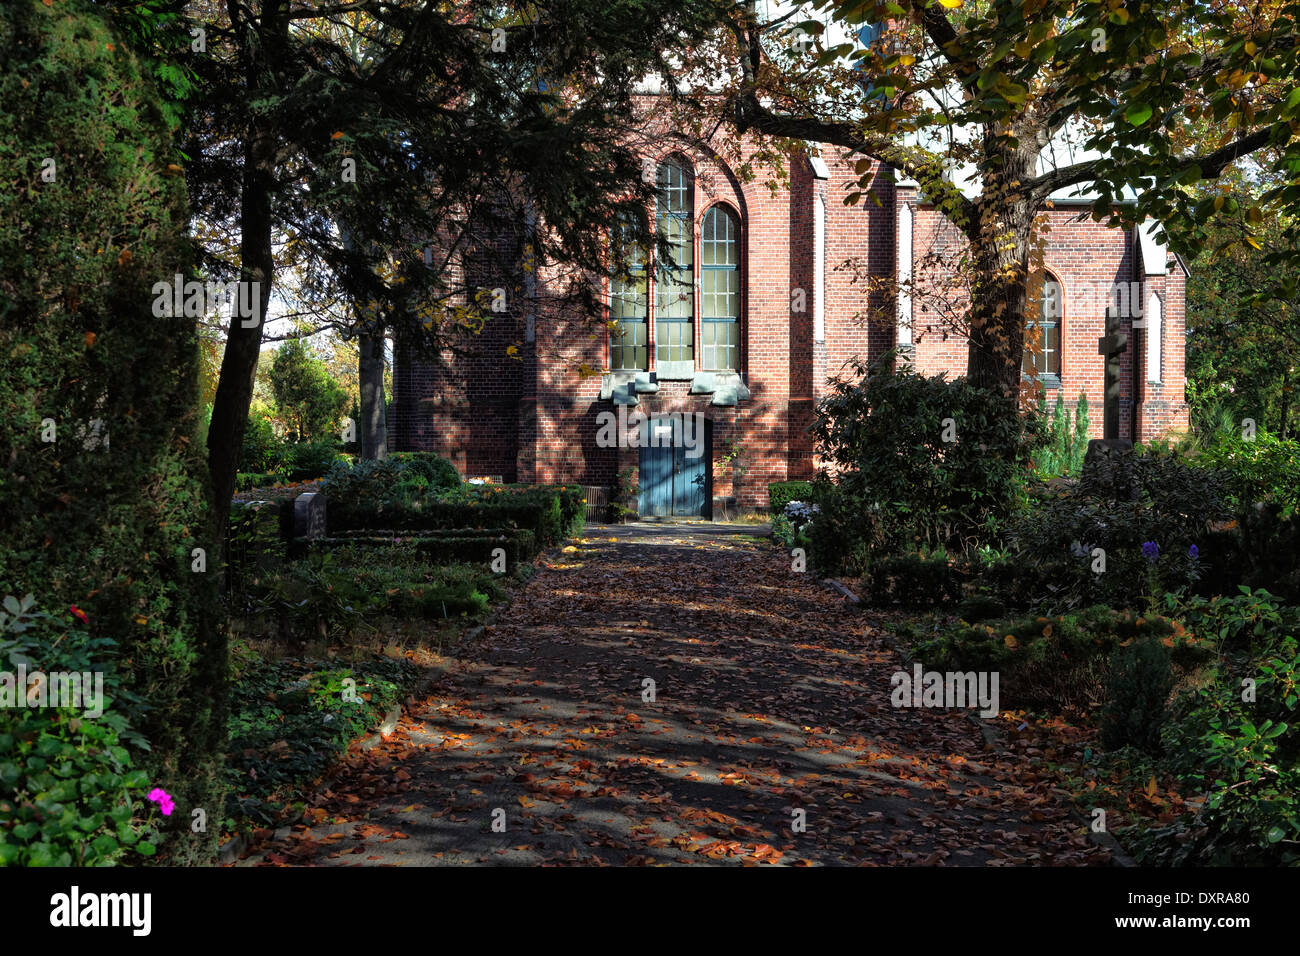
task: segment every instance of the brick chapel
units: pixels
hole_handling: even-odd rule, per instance
[[[953,229],[915,183],[888,168],[877,168],[867,201],[846,205],[844,198],[860,178],[841,149],[826,146],[790,163],[788,186],[773,192],[761,176],[743,182],[715,147],[665,131],[651,156],[659,187],[648,220],[674,242],[674,269],[634,261],[622,276],[599,276],[604,322],[512,312],[489,324],[476,355],[433,359],[396,341],[389,441],[396,450],[429,450],[445,456],[466,476],[497,476],[511,482],[563,482],[609,487],[624,468],[637,470],[641,514],[710,517],[723,500],[747,508],[765,507],[769,482],[813,476],[817,464],[807,429],[828,382],[857,357],[870,362],[894,348],[921,373],[965,374],[968,347],[925,291]],[[1118,437],[1149,440],[1188,423],[1184,386],[1186,267],[1157,240],[1154,222],[1126,232],[1089,219],[1093,196],[1076,187],[1076,195],[1055,195],[1047,216],[1034,332],[1027,335],[1024,371],[1053,405],[1059,393],[1070,409],[1084,393],[1092,410],[1090,437],[1102,436],[1105,357],[1099,350],[1110,309],[1127,341],[1121,361]],[[611,447],[597,438],[612,412],[634,422],[644,417],[642,447]],[[681,412],[703,423],[703,454],[674,446],[670,424]],[[879,288],[896,289],[882,311]],[[1042,162],[1074,161],[1046,150]]]

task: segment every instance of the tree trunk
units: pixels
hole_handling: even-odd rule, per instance
[[[363,459],[383,460],[387,455],[386,399],[384,390],[385,342],[383,327],[364,332],[359,338],[359,369],[361,420],[359,424],[361,453]]]
[[[977,203],[978,215],[977,235],[971,250],[976,270],[972,301],[967,376],[974,386],[1001,394],[1013,404],[1017,401],[1021,385],[1027,279],[1029,274],[1034,211],[1031,200],[1012,191],[1035,173],[1036,153],[1026,148],[1008,146],[996,130],[986,134],[985,150],[992,163],[983,173],[983,191]],[[1032,136],[1025,135],[1020,141],[1032,143]]]
[[[240,203],[240,255],[242,288],[237,300],[253,304],[256,315],[248,316],[234,308],[214,401],[208,437],[209,466],[213,490],[214,524],[223,541],[223,553],[240,452],[251,403],[262,336],[274,273],[272,199],[275,187],[276,135],[263,125],[249,128],[244,148]],[[263,88],[262,73],[266,61],[274,59],[274,52],[266,49],[263,41],[287,35],[288,23],[282,18],[280,2],[263,3],[261,29],[250,23],[243,26],[246,94],[253,100]]]
[[[1283,440],[1287,439],[1290,401],[1290,365],[1284,371],[1282,385],[1279,430],[1278,428],[1279,438]]]

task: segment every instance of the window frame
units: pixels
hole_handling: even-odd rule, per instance
[[[647,246],[634,241],[640,225],[641,235],[645,235],[646,218],[644,210],[632,211],[611,232],[609,239],[610,271],[607,277],[606,317],[608,324],[606,363],[610,371],[649,371],[651,350],[649,297],[650,293],[649,261],[650,255]],[[625,325],[623,316],[614,317],[615,298],[625,305],[618,311],[625,312],[629,297],[635,306],[639,297],[640,316]],[[642,342],[629,345],[623,341],[627,329],[635,326],[642,327]],[[645,351],[644,365],[629,365],[624,361],[628,348],[635,354],[638,349]],[[627,279],[623,279],[618,270],[626,265]],[[614,360],[616,349],[622,361],[616,367]],[[627,262],[626,251],[632,251],[631,263]]]
[[[1064,286],[1054,273],[1045,270],[1043,281],[1043,292],[1040,299],[1039,318],[1033,322],[1026,322],[1025,333],[1036,327],[1043,330],[1043,344],[1044,370],[1040,373],[1037,368],[1038,353],[1032,353],[1022,347],[1022,380],[1035,381],[1050,389],[1060,388],[1064,370],[1063,363],[1064,329]],[[1047,291],[1049,284],[1054,285],[1057,291],[1057,314],[1049,320],[1046,316]],[[1050,328],[1057,331],[1056,349],[1048,350],[1047,332]],[[1032,371],[1025,368],[1025,360],[1034,359]],[[1052,371],[1050,358],[1055,355],[1056,370]]]
[[[657,182],[662,168],[675,165],[685,181],[680,188],[686,208],[665,213],[659,188],[652,206],[641,211],[648,239],[644,269],[645,287],[646,368],[614,367],[615,350],[626,346],[615,345],[614,296],[627,294],[616,290],[615,243],[612,229],[609,246],[612,265],[603,277],[603,304],[608,330],[604,343],[604,366],[607,372],[649,371],[661,379],[688,381],[705,371],[742,374],[746,358],[746,221],[741,209],[728,198],[712,200],[700,211],[697,176],[694,164],[679,151],[666,154],[656,165]],[[736,273],[735,316],[704,318],[702,245],[705,219],[716,210],[727,218],[734,233],[732,241],[737,261],[724,269]],[[663,266],[658,246],[661,222],[670,217],[682,223],[683,245],[691,259],[688,268],[672,267],[671,272],[685,274],[690,290],[688,316],[663,319],[660,314],[660,277]],[[713,324],[730,324],[734,329],[735,345],[723,346],[735,355],[732,369],[708,369],[704,362],[703,329],[706,320]],[[690,337],[679,345],[689,347],[690,360],[660,361],[661,324],[688,328]],[[709,346],[716,359],[719,346]]]
[[[693,377],[700,361],[697,346],[699,306],[696,273],[698,268],[695,190],[696,180],[694,167],[681,154],[669,154],[656,166],[655,243],[653,253],[652,278],[654,367],[659,378],[680,379]],[[659,242],[664,228],[672,228],[678,235],[682,258],[689,256],[690,262],[670,265],[662,261],[659,254]],[[687,315],[665,317],[661,314],[667,305],[681,303]],[[668,203],[674,193],[681,196],[681,208],[674,208]],[[665,297],[675,287],[684,290],[672,299]],[[681,183],[675,186],[672,174],[673,169],[680,173]],[[668,358],[674,351],[678,353],[678,358]],[[664,341],[671,336],[675,341]]]
[[[740,372],[740,326],[742,306],[741,265],[741,227],[739,213],[727,203],[718,201],[709,205],[700,219],[700,254],[698,258],[700,299],[699,318],[701,345],[698,367],[700,371]],[[733,294],[730,281],[725,295],[734,296],[734,312],[725,316],[710,316],[705,314],[704,299],[706,294],[705,275],[706,270],[713,275],[735,274]],[[705,229],[711,215],[727,224],[729,235],[721,241],[722,247],[733,251],[735,259],[723,264],[705,262],[704,245],[707,240],[712,243],[716,254],[719,244],[715,225],[713,239],[706,239]],[[721,347],[716,341],[716,334],[718,326],[730,326],[735,340]],[[705,345],[703,332],[707,324],[713,326],[715,341],[712,345]],[[717,357],[723,349],[731,354],[731,364],[727,366],[717,364]],[[715,362],[710,366],[706,361],[707,354],[711,349]],[[716,303],[719,292],[715,286],[712,293]]]

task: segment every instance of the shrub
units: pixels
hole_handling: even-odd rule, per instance
[[[885,548],[885,535],[879,515],[881,509],[875,505],[862,506],[849,492],[823,477],[815,481],[813,497],[819,509],[818,520],[811,522],[804,531],[808,541],[808,556],[818,573],[824,576],[838,575],[857,576],[864,574],[873,553]]]
[[[232,504],[230,515],[229,552],[228,570],[230,577],[229,586],[237,589],[259,573],[277,568],[286,558],[286,542],[292,532],[293,499],[284,499],[279,501],[239,502]]]
[[[1044,445],[1035,457],[1036,472],[1042,476],[1077,475],[1081,468],[1088,444],[1089,408],[1086,393],[1080,393],[1073,422],[1069,410],[1065,408],[1062,393],[1057,389],[1056,402],[1049,420],[1046,411],[1045,399],[1040,398],[1038,408],[1039,417],[1047,424],[1047,435]]]
[[[530,560],[537,555],[536,536],[529,530],[509,529],[486,533],[471,533],[459,528],[450,533],[423,532],[416,536],[400,532],[389,535],[351,533],[341,537],[316,539],[310,542],[309,550],[329,550],[340,546],[389,549],[398,544],[412,548],[430,562],[436,564],[469,563],[486,569],[492,566],[498,548],[505,552],[506,570],[511,573],[521,564]],[[381,561],[386,560],[380,551],[375,558]]]
[[[269,473],[279,471],[285,463],[285,443],[275,436],[273,423],[261,408],[254,407],[250,412],[242,442],[239,466],[240,471],[251,473]]]
[[[812,501],[813,495],[813,485],[811,481],[799,480],[775,482],[769,484],[769,510],[774,515],[783,513],[787,504],[796,500],[806,502]]]
[[[1253,440],[1244,439],[1237,434],[1224,438],[1200,453],[1195,462],[1204,467],[1222,470],[1228,475],[1228,487],[1234,504],[1242,510],[1255,503],[1265,502],[1280,504],[1282,517],[1289,517],[1300,503],[1300,442],[1293,439],[1280,439],[1268,433],[1257,433]]]
[[[1005,616],[1008,611],[1003,601],[990,595],[979,594],[970,597],[962,601],[957,607],[957,614],[961,620],[971,624]]]
[[[1161,751],[1161,732],[1168,714],[1167,704],[1174,682],[1169,651],[1158,640],[1144,639],[1118,649],[1111,664],[1111,673],[1101,720],[1100,734],[1103,745],[1108,749],[1114,750],[1129,745],[1149,754],[1158,755]]]
[[[1191,688],[1175,701],[1174,718],[1165,737],[1170,764],[1188,789],[1207,793],[1207,799],[1197,815],[1145,833],[1138,849],[1141,862],[1165,865],[1293,865],[1300,860],[1296,847],[1300,835],[1300,723],[1295,719],[1300,700],[1300,652],[1295,638],[1274,632],[1275,641],[1255,656],[1224,667],[1212,682]],[[1256,681],[1254,698],[1243,702],[1243,677]]]
[[[551,547],[581,528],[585,521],[585,496],[580,486],[460,486],[455,495],[442,498],[429,497],[398,500],[390,493],[387,498],[376,501],[373,495],[350,498],[338,489],[350,487],[346,481],[337,484],[332,477],[326,491],[330,496],[328,519],[330,535],[370,528],[393,528],[408,532],[458,528],[514,528],[532,531],[540,547]]]
[[[123,703],[139,704],[123,687],[114,663],[119,654],[115,640],[91,635],[71,612],[63,619],[34,609],[34,598],[28,594],[22,602],[7,595],[0,616],[0,667],[13,672],[25,667],[27,675],[58,672],[102,675],[103,700],[83,699],[85,709],[49,706],[15,707],[16,700],[5,701],[10,717],[0,735],[0,817],[5,827],[0,844],[0,865],[38,866],[105,865],[138,861],[155,853],[157,838],[138,817],[148,815],[145,795],[150,788],[148,772],[135,766],[125,743],[148,744],[129,724]],[[86,715],[97,703],[105,709],[101,716]],[[26,695],[29,687],[14,687],[14,693]]]
[[[820,453],[836,473],[836,487],[844,499],[830,507],[814,492],[823,514],[815,524],[828,526],[817,535],[819,565],[842,563],[845,556],[880,550],[899,552],[943,545],[961,551],[973,541],[993,535],[1000,517],[1012,510],[1027,472],[1029,455],[1042,436],[1036,418],[1023,419],[1010,404],[962,379],[923,376],[906,367],[895,369],[892,353],[870,368],[858,363],[852,371],[861,379],[837,380],[818,408],[812,430]]]
[[[284,451],[286,479],[291,482],[310,480],[324,477],[341,458],[337,446],[331,440],[288,445]]]
[[[958,601],[962,596],[965,577],[963,571],[951,563],[945,551],[930,555],[893,555],[872,559],[863,578],[864,591],[870,603],[877,606],[891,604],[926,607]]]
[[[999,671],[1001,696],[1012,707],[1040,708],[1054,712],[1085,713],[1104,701],[1113,652],[1125,641],[1151,639],[1170,642],[1173,662],[1182,670],[1191,670],[1211,657],[1211,652],[1178,622],[1155,615],[1137,615],[1100,606],[1053,616],[1023,616],[955,626],[935,634],[923,634],[905,626],[899,633],[913,642],[912,655],[929,667],[942,670]]]
[[[1283,505],[1273,502],[1252,506],[1239,513],[1237,520],[1206,535],[1200,550],[1205,572],[1197,587],[1198,593],[1206,595],[1235,593],[1241,585],[1250,589],[1265,588],[1292,603],[1300,603],[1300,515],[1282,517]]]
[[[1223,651],[1242,651],[1260,654],[1276,646],[1283,636],[1300,636],[1300,608],[1283,605],[1277,597],[1262,589],[1253,591],[1242,586],[1238,595],[1209,598],[1194,596],[1170,602],[1171,606],[1192,632]]]
[[[384,614],[442,619],[479,617],[493,601],[500,600],[505,594],[500,574],[492,573],[488,559],[469,564],[443,562],[441,555],[434,559],[418,541],[380,544],[362,539],[348,539],[310,550],[305,557],[259,579],[251,590],[245,616],[246,626],[281,639],[312,640],[346,639],[366,625],[367,619]],[[508,548],[512,545],[496,541],[495,546]]]
[[[279,471],[267,473],[255,473],[237,472],[236,477],[235,489],[240,492],[250,491],[259,488],[267,488],[288,482],[288,471]]]
[[[1211,523],[1229,514],[1223,491],[1223,477],[1217,473],[1199,469],[1174,456],[1145,456],[1135,459],[1134,472],[1139,496],[1137,501],[1113,501],[1086,491],[1086,484],[1075,490],[1038,490],[1028,506],[1011,521],[1008,532],[1009,562],[985,574],[984,581],[1013,606],[1035,606],[1056,610],[1104,602],[1118,608],[1139,605],[1153,599],[1152,587],[1174,591],[1190,588],[1204,571],[1208,556],[1199,553],[1200,544],[1207,539]],[[1155,542],[1160,552],[1154,563],[1147,560],[1142,548],[1147,542]]]
[[[610,489],[607,519],[614,523],[621,523],[635,519],[638,515],[638,500],[640,489],[636,482],[637,469],[629,467],[619,471]]]
[[[287,659],[265,660],[251,656],[232,681],[229,726],[232,751],[225,770],[231,792],[225,808],[229,822],[237,826],[247,821],[264,826],[282,821],[286,809],[304,796],[309,785],[321,777],[357,737],[376,726],[391,707],[413,686],[418,673],[408,660],[382,659],[342,667],[323,661]],[[344,700],[345,680],[355,681],[356,702]]]
[[[462,488],[458,473],[451,464],[435,455],[424,453],[396,453],[382,460],[365,459],[337,460],[326,475],[324,489],[330,502],[330,511],[353,508],[368,511],[387,505],[411,505],[427,497],[445,494]]]
[[[418,474],[425,480],[427,487],[437,490],[455,488],[461,484],[461,477],[453,464],[446,459],[430,452],[399,452],[388,455],[389,459],[401,465],[405,474]]]
[[[155,316],[153,284],[179,273],[191,278],[185,235],[189,218],[183,177],[168,177],[168,165],[181,162],[146,70],[104,19],[104,4],[67,0],[54,9],[36,0],[0,4],[0,128],[9,182],[34,185],[0,189],[0,446],[4,451],[4,477],[0,484],[0,594],[34,594],[42,608],[77,606],[87,612],[91,637],[113,639],[113,662],[140,705],[120,697],[113,705],[147,744],[125,742],[132,767],[175,798],[176,812],[166,819],[124,793],[139,792],[101,720],[82,727],[94,757],[58,785],[89,789],[108,784],[102,809],[117,826],[154,819],[162,836],[158,856],[178,865],[208,861],[215,855],[217,828],[191,832],[190,809],[222,806],[219,756],[224,740],[225,640],[219,622],[214,532],[207,512],[205,451],[197,444],[199,341],[194,318]],[[50,758],[29,747],[12,711],[0,712],[0,734],[14,736],[24,781],[45,780]],[[40,796],[27,789],[0,802],[0,843]],[[61,811],[41,822],[41,844],[66,846],[82,824]],[[38,747],[59,747],[82,736],[46,724]],[[54,182],[41,181],[43,157],[62,157]],[[195,548],[205,549],[208,573],[192,572]],[[40,441],[47,421],[58,429],[51,442]],[[63,836],[46,831],[55,818]]]

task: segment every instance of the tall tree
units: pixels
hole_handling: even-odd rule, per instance
[[[753,13],[755,5],[740,5],[732,18],[727,50],[735,66],[724,103],[737,128],[770,137],[780,146],[795,140],[831,143],[860,155],[861,190],[868,188],[874,159],[913,178],[965,236],[975,271],[969,313],[968,373],[974,382],[1013,397],[1019,389],[1026,303],[1038,214],[1057,190],[1089,183],[1098,193],[1092,216],[1118,226],[1149,216],[1165,221],[1204,222],[1224,205],[1198,200],[1189,187],[1221,175],[1232,163],[1266,148],[1281,181],[1263,200],[1276,206],[1300,204],[1300,144],[1294,137],[1300,100],[1297,73],[1297,7],[1281,4],[1048,0],[875,0],[819,0],[766,23]],[[1040,169],[1040,157],[1059,133],[1103,155]],[[948,173],[965,166],[978,188],[967,196]],[[832,24],[851,37],[864,28],[871,43],[831,42]],[[1212,117],[1218,138],[1188,136]],[[1139,191],[1135,205],[1117,204],[1127,186]]]

